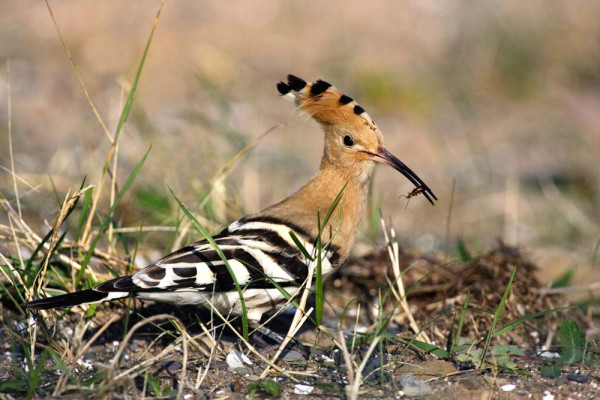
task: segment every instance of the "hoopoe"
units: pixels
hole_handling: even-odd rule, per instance
[[[325,230],[321,229],[322,243],[327,245],[322,252],[321,270],[324,278],[346,260],[354,243],[359,223],[364,212],[369,182],[375,163],[387,164],[401,173],[416,186],[415,195],[421,192],[432,205],[437,198],[425,183],[410,169],[384,147],[382,134],[371,118],[360,105],[325,81],[318,80],[312,84],[290,74],[287,83],[279,82],[276,87],[282,96],[291,100],[302,110],[321,124],[325,134],[324,151],[318,172],[309,182],[289,197],[261,211],[242,218],[232,223],[212,238],[225,256],[243,294],[248,320],[257,324],[264,313],[272,311],[288,303],[280,288],[286,289],[290,295],[298,294],[308,275],[309,261],[292,237],[292,232],[307,252],[314,254],[319,233],[318,214],[323,218],[334,204],[335,206]],[[206,240],[201,240],[172,253],[132,275],[113,279],[88,290],[27,302],[23,305],[25,309],[36,310],[96,303],[129,297],[185,305],[212,305],[223,315],[239,315],[242,311],[240,296],[232,276],[216,249]],[[339,194],[339,202],[333,204]]]

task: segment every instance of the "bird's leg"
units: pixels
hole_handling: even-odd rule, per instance
[[[253,339],[261,346],[261,350],[267,352],[275,350],[279,348],[285,339],[284,336],[258,323],[250,322],[250,325],[253,330]],[[299,342],[296,338],[293,338],[286,346],[289,350],[293,350],[301,354],[305,359],[309,360],[312,354],[325,354],[325,352],[310,346],[305,345]],[[268,344],[265,338],[272,340],[276,344]]]

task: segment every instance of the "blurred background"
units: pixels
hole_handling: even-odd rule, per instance
[[[276,94],[275,84],[290,72],[307,80],[325,79],[358,101],[375,120],[385,135],[387,148],[412,168],[435,192],[440,201],[432,208],[422,196],[406,199],[413,186],[391,168],[378,168],[372,190],[372,211],[380,205],[384,216],[391,219],[403,246],[427,252],[454,251],[460,239],[474,255],[493,247],[498,240],[521,247],[541,266],[544,279],[553,280],[571,268],[575,273],[574,284],[599,280],[598,244],[600,233],[600,3],[589,1],[387,1],[353,2],[341,1],[234,2],[229,1],[167,1],[158,23],[129,120],[120,139],[116,179],[121,185],[151,145],[150,154],[130,193],[117,214],[121,226],[174,224],[179,211],[169,192],[168,186],[197,214],[210,217],[212,232],[247,212],[255,211],[289,195],[315,173],[322,151],[322,136],[317,125],[297,112]],[[97,184],[110,146],[81,89],[45,3],[28,0],[5,0],[0,5],[0,190],[3,198],[15,199],[10,170],[8,127],[11,123],[15,164],[23,213],[33,226],[54,220],[57,209],[53,186],[61,197],[79,187],[82,181]],[[55,19],[93,101],[110,131],[114,132],[159,6],[160,2],[86,1],[49,1]],[[217,182],[209,205],[201,209],[198,204],[220,168],[246,145],[273,126],[286,123],[263,138],[254,149],[239,160],[225,180]],[[141,238],[148,259],[168,251],[169,233],[151,232]],[[382,241],[371,216],[364,219],[356,253],[366,252]]]

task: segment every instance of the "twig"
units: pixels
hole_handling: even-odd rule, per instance
[[[80,73],[74,61],[74,59],[63,37],[59,26],[54,16],[52,9],[49,4],[47,0],[46,1],[46,5],[62,46],[66,53],[71,64],[72,68],[87,100],[91,108],[93,113],[105,134],[108,138],[111,144],[112,144],[114,140],[105,124],[104,123],[100,115],[91,98]]]
[[[12,175],[13,185],[14,192],[17,205],[17,209],[19,217],[21,217],[21,210],[20,199],[16,177],[14,161],[13,149],[12,136],[12,108],[11,85],[11,73],[10,60],[6,60],[7,72],[7,83],[6,87],[7,93],[7,122],[8,140],[9,156]]]
[[[216,183],[224,180],[237,162],[242,156],[253,148],[265,137],[272,132],[287,125],[287,123],[281,123],[271,127],[255,138],[238,152],[230,159],[225,164],[213,177],[210,182],[208,191],[204,196],[197,208],[199,210],[203,209],[208,201],[213,192]],[[192,223],[188,218],[182,225],[181,230],[177,238],[173,244],[173,248],[177,248],[181,247],[183,239],[188,233]],[[205,222],[202,224],[206,226]]]
[[[372,342],[364,356],[362,361],[355,373],[353,383],[346,386],[346,394],[350,400],[358,399],[358,397],[361,381],[362,373],[367,364],[369,360],[371,355],[375,349],[381,339],[381,335],[377,335]]]
[[[562,294],[569,293],[586,292],[598,290],[600,289],[600,282],[595,282],[585,285],[570,286],[553,288],[547,287],[549,288],[544,288],[532,289],[532,292],[538,294],[543,295],[541,296],[552,294]]]
[[[44,276],[46,271],[51,257],[54,251],[59,234],[60,228],[72,209],[75,207],[79,198],[88,190],[93,187],[91,186],[86,187],[86,188],[79,190],[72,196],[67,195],[57,215],[53,228],[51,237],[46,256],[43,263],[42,267],[38,272],[34,280],[33,286],[38,286],[36,291],[38,294],[41,290]]]
[[[312,310],[312,308],[307,312],[305,313],[306,302],[309,296],[313,277],[318,259],[309,263],[307,276],[305,282],[303,292],[297,307],[289,329],[287,335],[272,359],[272,364],[274,364],[277,359],[287,345],[291,340],[295,334],[304,323]],[[259,379],[264,379],[269,372],[269,366],[266,367]]]

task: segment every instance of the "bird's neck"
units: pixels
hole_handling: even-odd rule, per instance
[[[333,210],[330,219],[321,236],[323,244],[333,236],[332,245],[336,248],[342,262],[347,258],[355,240],[358,225],[364,213],[368,188],[368,182],[372,166],[367,166],[359,175],[356,168],[345,168],[333,163],[324,155],[318,172],[309,182],[288,198],[264,210],[260,214],[267,215],[291,222],[304,229],[316,238],[319,232],[318,225],[318,214],[322,223],[335,201],[338,195],[341,195],[339,201]]]

